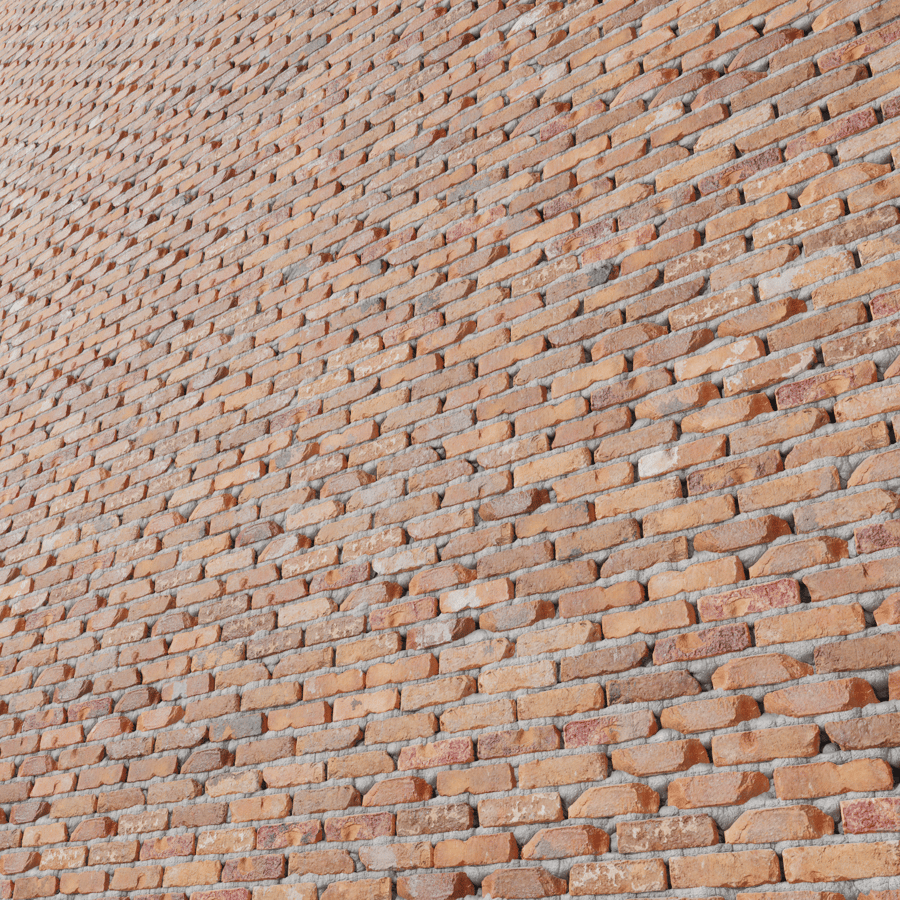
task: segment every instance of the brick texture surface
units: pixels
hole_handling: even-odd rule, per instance
[[[777,900],[900,899],[900,555],[900,5],[894,0],[126,0],[9,3],[0,18],[0,898],[76,897],[153,900],[440,900],[587,896]]]

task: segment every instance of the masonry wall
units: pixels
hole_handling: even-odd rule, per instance
[[[4,4],[0,19],[0,896],[255,900],[449,900],[453,898],[626,897],[755,900],[900,899],[900,630],[900,288],[900,5],[894,0],[576,0],[572,2],[110,2]]]

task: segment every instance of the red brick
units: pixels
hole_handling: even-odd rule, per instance
[[[900,811],[898,807],[897,798],[871,798],[867,799],[845,801],[841,801],[841,817],[844,828],[844,833],[852,834],[865,833],[873,833],[896,830]]]
[[[814,806],[803,805],[767,810],[752,810],[743,813],[725,833],[725,840],[732,844],[748,844],[773,843],[783,840],[814,840],[834,833],[835,824],[833,819]]]
[[[326,840],[333,841],[347,841],[370,840],[378,836],[393,835],[395,831],[395,825],[394,816],[389,813],[372,813],[325,819],[324,826]]]
[[[654,649],[654,662],[660,664],[668,662],[699,659],[745,649],[751,645],[749,629],[747,625],[724,625],[659,640]]]
[[[813,854],[808,847],[788,847],[783,855],[785,880],[791,883],[817,881],[851,881],[900,873],[900,862],[895,844],[888,842],[873,842],[855,845],[847,843],[825,847],[816,847]]]
[[[731,726],[760,716],[760,711],[755,701],[750,697],[743,695],[707,700],[702,700],[669,707],[663,710],[660,716],[660,723],[663,728],[671,728],[686,734],[702,732]]]
[[[616,825],[618,853],[632,853],[653,852],[694,847],[712,846],[719,843],[718,827],[711,817],[704,815],[698,815],[632,822],[621,822]]]
[[[831,740],[843,749],[867,749],[871,747],[893,746],[895,739],[896,718],[894,714],[889,713],[882,715],[873,715],[866,718],[853,721],[826,723],[825,730]]]
[[[408,876],[402,876],[397,879],[397,895],[405,900],[450,900],[470,896],[475,893],[475,888],[466,874],[460,872],[449,873],[420,874]]]
[[[581,783],[604,779],[609,771],[606,757],[601,754],[581,754],[577,755],[522,763],[519,768],[519,785],[525,789],[543,788],[575,783]]]
[[[800,685],[768,693],[764,699],[764,707],[767,713],[800,717],[863,707],[877,701],[870,684],[861,678],[849,678],[830,681],[821,685]]]
[[[514,869],[498,870],[487,876],[482,883],[482,893],[485,898],[542,897],[555,897],[567,891],[567,881],[552,875],[544,869],[537,867],[524,867]]]
[[[607,852],[609,848],[609,836],[602,830],[590,825],[571,826],[541,829],[522,849],[522,859],[562,859],[587,855],[597,855]]]
[[[708,762],[708,756],[702,744],[693,738],[688,740],[650,743],[638,748],[622,749],[612,751],[611,758],[613,768],[625,771],[630,774],[642,776],[683,771],[697,764]]]
[[[781,879],[781,869],[778,857],[773,850],[752,850],[732,853],[710,854],[673,858],[670,864],[670,875],[673,887],[679,889],[698,887],[748,887],[778,883]]]
[[[768,617],[758,623],[755,629],[757,646],[763,646],[801,640],[814,640],[821,637],[852,634],[861,631],[865,628],[865,617],[862,609],[858,604],[823,606],[784,615]]]
[[[680,696],[698,694],[703,690],[700,684],[688,672],[672,671],[674,672],[655,673],[627,678],[610,680],[606,684],[607,701],[611,705],[615,703],[628,703],[670,698]]]
[[[448,740],[410,747],[405,747],[401,752],[397,767],[400,771],[435,767],[459,763],[466,763],[474,760],[474,751],[471,738],[453,738]]]
[[[439,772],[437,776],[437,785],[438,793],[443,796],[456,796],[462,793],[471,793],[475,794],[492,793],[498,790],[510,790],[515,784],[515,780],[511,766],[504,764],[496,764],[470,768],[466,770],[444,771]]]
[[[714,736],[712,740],[712,750],[713,760],[716,765],[731,765],[764,761],[785,757],[789,758],[814,756],[818,753],[820,736],[817,725],[797,725],[762,729],[741,733]]]
[[[498,833],[486,835],[478,835],[465,840],[452,839],[437,842],[434,848],[434,865],[442,868],[464,866],[489,865],[506,862],[519,858],[519,847],[511,833]]]
[[[602,894],[625,894],[651,892],[665,890],[668,886],[667,870],[664,862],[655,858],[637,861],[596,862],[575,864],[569,872],[569,891],[574,896],[584,896]]]
[[[892,774],[884,761],[877,759],[857,759],[841,765],[826,761],[812,764],[777,768],[774,773],[774,784],[777,796],[784,800],[792,800],[837,795],[847,792],[881,791],[888,790],[893,786]]]
[[[768,779],[759,772],[728,772],[673,779],[669,782],[668,799],[670,804],[680,809],[692,809],[713,806],[731,806],[740,805],[752,798],[768,791],[770,787]]]
[[[489,733],[478,738],[478,759],[493,759],[554,749],[558,748],[560,743],[559,734],[554,726],[538,726],[523,730]]]
[[[442,804],[416,809],[400,809],[397,814],[397,836],[406,836],[443,833],[469,830],[472,826],[474,817],[472,808],[465,804]]]
[[[182,92],[179,22],[137,6],[129,22],[147,41],[140,64],[121,53],[125,91],[41,76],[109,44],[117,23],[102,13],[65,26],[34,9],[29,21],[49,37],[34,44],[10,12],[10,60],[25,59],[45,90],[28,93],[15,71],[2,84],[9,133],[26,137],[51,118],[67,138],[8,163],[1,211],[5,374],[0,395],[1,714],[3,897],[116,894],[178,900],[316,900],[473,896],[616,896],[737,891],[748,900],[841,900],[832,882],[861,883],[865,900],[899,900],[880,883],[898,873],[892,769],[881,757],[898,745],[897,714],[880,710],[899,697],[900,566],[896,559],[898,392],[898,27],[892,3],[607,3],[304,8],[287,21],[272,7],[194,18],[194,101],[160,113],[160,91]],[[845,756],[820,755],[822,732]],[[832,835],[839,799],[846,841]]]
[[[393,892],[393,886],[390,878],[376,878],[374,879],[362,879],[355,881],[334,881],[320,894],[321,900],[390,900]]]

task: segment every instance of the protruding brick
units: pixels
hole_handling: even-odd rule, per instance
[[[377,878],[375,879],[362,879],[354,881],[335,881],[328,885],[320,895],[320,900],[391,900],[393,892],[393,884],[391,878]]]
[[[431,843],[427,841],[418,841],[369,846],[360,848],[359,853],[360,860],[368,871],[374,871],[390,869],[408,869],[431,868],[433,864],[433,849]],[[349,872],[356,871],[351,857]]]
[[[472,738],[453,738],[448,740],[402,748],[398,763],[398,769],[404,771],[471,762],[475,759]]]
[[[811,567],[831,564],[849,556],[848,542],[838,538],[827,537],[798,540],[770,548],[749,568],[748,574],[752,578],[784,574]]]
[[[751,646],[749,627],[743,624],[717,626],[658,640],[653,653],[654,663],[659,665],[671,662],[693,660],[739,651]]]
[[[519,785],[525,789],[545,788],[553,786],[602,780],[607,776],[608,764],[606,755],[587,753],[521,763],[519,767]]]
[[[326,819],[324,824],[326,840],[333,841],[346,841],[371,840],[377,837],[393,835],[395,831],[394,815],[390,813],[371,813],[332,818]]]
[[[900,736],[897,731],[900,715],[896,713],[888,713],[881,715],[874,715],[842,721],[832,721],[824,723],[825,730],[829,738],[842,749],[855,750],[883,747],[890,747],[900,745]]]
[[[537,726],[523,730],[488,733],[478,738],[477,750],[479,759],[494,759],[558,749],[560,742],[560,736],[555,726]]]
[[[865,616],[861,607],[856,603],[827,606],[821,606],[784,615],[770,616],[758,622],[755,629],[757,646],[762,646],[799,641],[820,639],[824,637],[849,635],[863,631],[865,627]]]
[[[699,682],[685,671],[672,671],[624,679],[612,679],[606,684],[608,705],[668,699],[675,697],[700,694],[703,690]]]
[[[651,736],[659,729],[654,715],[648,710],[635,710],[628,712],[570,722],[565,725],[563,734],[566,748],[570,749],[587,746],[603,746]]]
[[[363,807],[393,806],[399,804],[420,802],[432,798],[432,787],[421,778],[411,777],[409,778],[399,778],[382,780],[366,793],[363,799]]]
[[[464,831],[471,830],[474,819],[474,810],[467,804],[439,804],[414,808],[401,808],[397,813],[397,835],[403,837]]]
[[[464,793],[480,794],[498,791],[509,791],[517,785],[511,765],[505,764],[495,764],[458,770],[445,770],[437,774],[436,784],[438,793],[442,796],[457,796]]]

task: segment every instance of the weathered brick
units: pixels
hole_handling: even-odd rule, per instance
[[[768,693],[763,700],[766,712],[797,717],[813,715],[823,712],[832,712],[861,707],[877,701],[870,684],[860,677],[834,680],[822,685],[800,685]]]
[[[608,681],[606,685],[607,701],[609,705],[617,703],[628,703],[655,700],[702,693],[702,686],[689,673],[680,671],[669,672],[639,676],[623,679],[615,679]]]
[[[556,896],[566,891],[568,886],[566,880],[552,875],[544,869],[537,867],[524,867],[508,870],[498,870],[490,874],[482,883],[482,892],[485,897],[498,898],[512,896],[551,897]]]
[[[487,835],[477,835],[465,840],[454,839],[438,841],[434,847],[434,865],[443,868],[464,866],[487,865],[507,862],[519,858],[519,847],[511,833],[498,833]]]
[[[825,606],[805,611],[769,617],[758,623],[755,629],[757,646],[765,646],[780,643],[857,633],[865,628],[865,617],[862,608],[857,604]]]
[[[478,738],[477,752],[479,759],[494,759],[555,749],[559,747],[560,737],[556,727],[552,726],[537,726],[522,730],[488,733]]]
[[[719,843],[718,829],[714,819],[705,815],[697,815],[631,822],[624,822],[617,824],[618,852],[625,853],[655,852],[693,847],[711,846]]]
[[[740,805],[752,798],[768,791],[770,787],[769,780],[759,772],[728,772],[673,779],[669,782],[668,799],[670,804],[680,809],[704,808],[710,806],[731,806]]]
[[[787,882],[834,881],[850,881],[881,876],[900,872],[900,859],[895,845],[889,842],[873,842],[860,844],[845,843],[841,845],[815,848],[816,853],[810,852],[810,848],[798,847],[787,848],[783,855],[785,878]]]
[[[841,816],[845,833],[873,833],[896,830],[899,811],[896,798],[870,798],[872,799],[841,801]]]
[[[613,768],[625,771],[630,774],[642,776],[683,771],[695,765],[708,762],[706,750],[700,742],[694,739],[644,744],[643,747],[613,750],[610,758]]]
[[[745,694],[737,696],[703,700],[667,707],[660,715],[660,723],[663,728],[671,728],[686,734],[697,733],[731,726],[758,717],[760,712],[755,700]]]
[[[778,857],[773,850],[752,850],[732,853],[712,854],[673,858],[670,864],[670,877],[674,888],[689,888],[701,886],[714,887],[749,887],[777,883],[781,878],[781,868]]]
[[[717,765],[730,765],[763,761],[781,758],[810,757],[818,754],[820,735],[817,725],[797,725],[762,729],[740,733],[713,736],[712,749],[713,762]]]
[[[511,766],[504,764],[495,764],[470,768],[466,770],[446,771],[439,772],[437,776],[437,792],[443,796],[455,796],[462,793],[492,793],[497,790],[509,790],[516,784]]]
[[[656,859],[635,861],[577,863],[569,872],[569,891],[574,896],[603,894],[638,893],[665,890],[668,886],[667,870],[664,861]]]
[[[654,662],[660,664],[668,662],[700,659],[745,649],[752,645],[748,625],[725,625],[658,640],[653,653]]]
[[[843,722],[825,722],[825,731],[830,739],[843,749],[867,749],[873,747],[893,746],[896,740],[895,732],[896,722],[895,714],[887,713],[883,715],[875,715],[860,719]]]
[[[608,770],[607,758],[601,754],[582,754],[551,759],[522,763],[519,768],[519,786],[525,789],[543,788],[566,784],[590,782],[605,778]]]
[[[541,829],[522,849],[522,859],[551,859],[568,858],[587,855],[596,855],[604,853],[609,849],[609,836],[602,830],[589,824]]]
[[[411,810],[401,808],[397,814],[397,835],[407,836],[465,831],[471,829],[474,818],[472,808],[466,804],[443,804]]]
[[[777,796],[785,800],[804,799],[842,794],[846,792],[883,791],[892,788],[892,776],[885,761],[877,759],[857,759],[841,765],[826,761],[804,765],[798,765],[775,768],[774,783]]]

